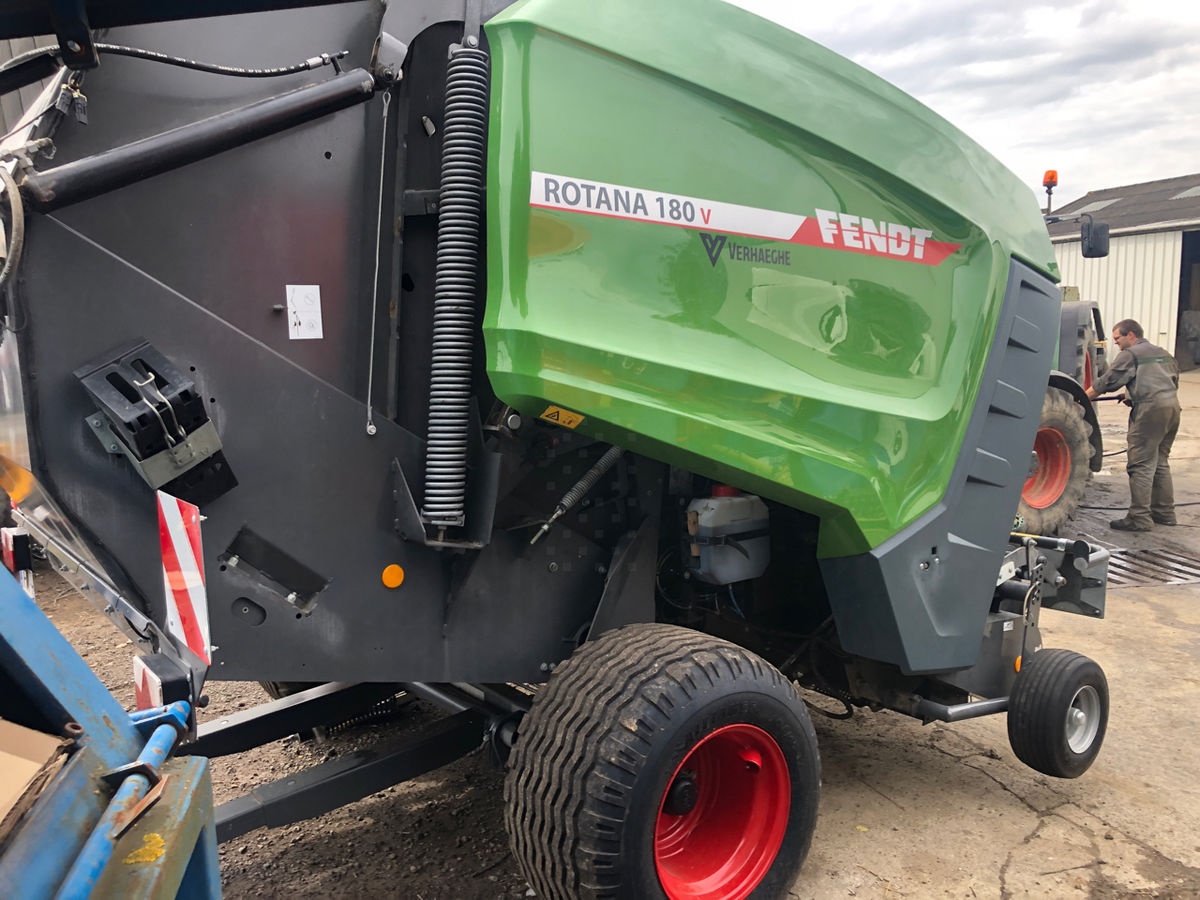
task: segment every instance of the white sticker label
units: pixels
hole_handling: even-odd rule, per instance
[[[286,292],[289,336],[290,340],[313,339],[322,339],[323,335],[319,285],[286,285]]]
[[[714,267],[724,252],[729,260],[787,266],[792,262],[787,249],[750,246],[731,240],[727,236],[758,239],[897,259],[937,266],[960,248],[961,244],[935,239],[933,230],[881,219],[837,210],[814,209],[816,217],[617,184],[534,171],[531,175],[530,206],[537,208],[679,227],[698,231]]]
[[[806,221],[805,216],[694,197],[648,190],[627,186],[535,172],[531,173],[531,206],[634,220],[785,241],[793,240]]]

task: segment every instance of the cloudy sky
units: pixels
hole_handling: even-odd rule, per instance
[[[730,0],[785,25],[850,58],[913,95],[977,140],[1044,197],[1040,186],[1045,169],[1058,169],[1055,207],[1093,190],[1200,172],[1200,4],[1161,0],[1066,0],[1038,3],[1025,0],[885,3],[836,0],[820,4],[790,0]]]

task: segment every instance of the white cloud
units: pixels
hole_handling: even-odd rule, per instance
[[[1130,0],[1046,2],[970,0],[948,4],[916,0],[902,6],[847,0],[834,4],[803,4],[788,0],[729,0],[788,27],[859,63],[922,101],[978,141],[1036,190],[1049,167],[1060,172],[1055,205],[1092,190],[1200,172],[1200,106],[1195,97],[1200,79],[1200,5],[1148,0],[1139,4]]]

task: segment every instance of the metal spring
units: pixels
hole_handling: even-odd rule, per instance
[[[584,497],[623,454],[623,450],[613,445],[562,498],[557,505],[555,510],[529,542],[531,546],[539,541],[550,529],[556,521]]]
[[[620,447],[612,446],[562,498],[558,504],[558,509],[569,510],[593,488],[596,483],[613,465],[622,455],[623,451]]]
[[[476,272],[485,165],[485,133],[488,102],[488,54],[480,50],[464,48],[455,52],[448,65],[438,228],[430,393],[426,451],[425,484],[422,512],[425,521],[440,527],[463,525],[464,517],[476,309]]]

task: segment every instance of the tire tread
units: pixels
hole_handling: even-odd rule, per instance
[[[539,898],[624,897],[620,867],[621,825],[639,773],[655,746],[653,738],[671,719],[671,713],[723,681],[752,679],[758,689],[803,708],[793,686],[774,668],[739,646],[692,630],[660,624],[640,624],[611,631],[579,649],[555,671],[522,723],[505,782],[505,821],[514,855]],[[803,718],[815,749],[815,734],[805,714]]]

